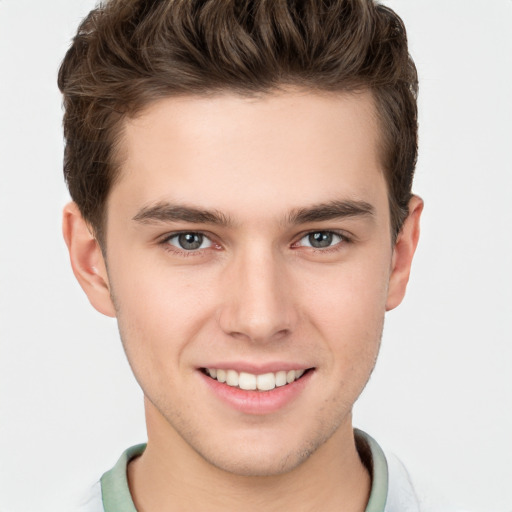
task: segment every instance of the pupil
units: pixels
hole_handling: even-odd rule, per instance
[[[179,243],[182,248],[188,250],[198,249],[202,245],[203,237],[201,234],[195,233],[187,233],[179,235]]]
[[[323,248],[328,247],[332,244],[332,240],[333,236],[332,233],[324,232],[317,232],[309,235],[309,241],[312,247],[319,248]]]

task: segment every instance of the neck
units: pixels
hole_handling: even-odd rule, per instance
[[[148,423],[148,445],[143,455],[128,465],[128,477],[130,490],[138,512],[158,512],[207,510],[214,512],[239,509],[249,512],[259,512],[263,509],[267,512],[281,511],[285,508],[296,511],[315,510],[357,512],[364,511],[369,497],[371,484],[369,473],[362,463],[357,452],[350,418],[321,446],[302,463],[289,472],[270,476],[244,476],[231,473],[214,466],[205,460],[172,429],[163,418],[152,418]]]

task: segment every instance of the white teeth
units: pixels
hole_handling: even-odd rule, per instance
[[[265,374],[259,375],[257,377],[257,386],[258,390],[265,391],[271,390],[275,388],[276,378],[274,373],[269,373]]]
[[[287,374],[287,372],[285,371],[280,371],[276,373],[276,387],[280,387],[286,385],[287,383],[287,378],[286,380]]]
[[[239,373],[234,370],[227,370],[226,375],[226,383],[230,386],[237,387],[239,384]]]
[[[238,384],[241,389],[246,390],[255,390],[257,386],[257,379],[255,375],[244,372],[239,373],[239,380]]]
[[[281,371],[257,375],[246,372],[238,372],[231,369],[227,370],[211,368],[207,368],[206,373],[211,377],[219,382],[224,383],[232,387],[238,387],[244,390],[250,390],[269,391],[277,387],[281,387],[287,384],[290,384],[301,377],[306,372],[303,369],[299,370]]]

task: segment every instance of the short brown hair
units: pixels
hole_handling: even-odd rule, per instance
[[[228,91],[244,95],[269,92],[288,85],[319,91],[333,92],[368,90],[372,92],[380,121],[383,164],[387,182],[393,238],[397,235],[407,214],[417,153],[417,71],[408,53],[406,32],[402,20],[390,9],[371,0],[109,0],[93,10],[82,22],[60,68],[58,82],[64,97],[64,133],[66,141],[64,164],[64,174],[71,195],[100,242],[104,241],[105,203],[120,169],[115,157],[117,144],[121,138],[123,120],[136,114],[151,102],[164,97],[186,94],[199,95]]]

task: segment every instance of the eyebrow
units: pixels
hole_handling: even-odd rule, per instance
[[[352,200],[345,200],[341,201],[333,201],[314,205],[310,207],[293,210],[288,217],[288,222],[295,225],[316,222],[352,217],[374,217],[375,213],[375,209],[371,204],[364,201]]]
[[[144,224],[163,222],[186,222],[196,224],[209,224],[229,227],[234,225],[233,221],[223,213],[215,210],[211,211],[183,205],[175,205],[165,202],[161,202],[141,208],[133,218],[134,221]],[[299,208],[291,211],[286,218],[287,224],[296,225],[352,217],[373,217],[375,213],[375,208],[365,201],[343,200],[317,204],[310,207]]]
[[[185,222],[197,224],[208,224],[219,225],[225,227],[232,226],[232,220],[221,212],[215,211],[211,211],[185,206],[180,206],[165,202],[143,207],[138,212],[133,218],[134,221],[145,224],[149,224],[157,222]]]

